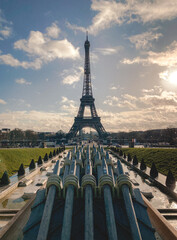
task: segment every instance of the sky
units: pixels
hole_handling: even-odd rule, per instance
[[[177,127],[177,0],[119,0],[115,1],[97,0],[50,0],[32,0],[28,1],[18,0],[0,0],[0,128],[19,128],[24,130],[45,131],[55,132],[61,129],[67,133],[73,123],[78,111],[82,94],[84,59],[84,42],[86,38],[86,31],[88,31],[90,44],[91,78],[96,109],[107,132],[132,131]]]

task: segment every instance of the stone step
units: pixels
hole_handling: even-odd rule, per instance
[[[21,209],[0,209],[0,214],[9,213],[16,213]]]
[[[1,212],[0,217],[0,218],[5,217],[11,217],[11,218],[15,216],[17,214],[12,214],[8,213],[10,214],[3,213],[3,215]]]

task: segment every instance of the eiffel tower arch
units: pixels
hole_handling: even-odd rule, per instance
[[[78,131],[85,127],[90,127],[96,130],[100,138],[106,137],[108,135],[101,122],[101,120],[97,113],[94,101],[96,100],[93,98],[91,81],[90,66],[90,60],[89,53],[90,43],[88,40],[88,36],[87,34],[86,39],[84,46],[85,48],[85,56],[84,75],[84,80],[83,87],[82,96],[80,100],[80,105],[78,113],[74,120],[74,122],[70,130],[67,135],[67,138],[71,138],[75,137]],[[84,113],[85,107],[89,107],[90,109],[91,116],[89,117],[84,117]]]

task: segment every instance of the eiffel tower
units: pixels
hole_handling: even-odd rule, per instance
[[[80,100],[80,105],[78,113],[70,130],[67,135],[67,138],[71,138],[75,137],[78,131],[85,127],[90,127],[94,129],[98,132],[99,138],[107,137],[107,133],[101,123],[100,118],[97,113],[94,102],[96,100],[93,98],[91,81],[90,68],[90,60],[89,53],[90,43],[88,40],[88,33],[86,36],[86,40],[84,45],[85,49],[85,58],[84,75],[84,79],[82,97]],[[85,107],[90,107],[91,117],[84,117],[84,113]]]

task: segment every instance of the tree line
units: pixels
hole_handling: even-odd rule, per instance
[[[144,143],[168,143],[173,146],[177,146],[177,128],[170,128],[170,127],[166,129],[158,129],[154,130],[140,131],[124,132],[112,133],[110,134],[113,140],[114,139],[118,139],[122,145],[123,142],[130,141],[135,138],[137,142]]]

